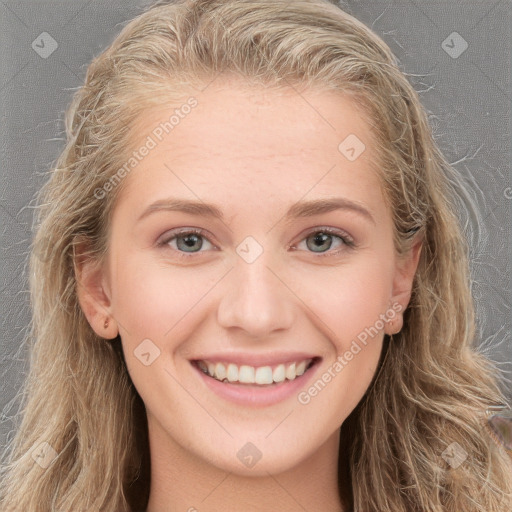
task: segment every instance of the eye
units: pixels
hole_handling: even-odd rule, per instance
[[[346,248],[354,248],[356,245],[352,237],[346,233],[332,228],[322,227],[309,232],[306,238],[302,240],[306,243],[307,248],[321,256],[337,254],[341,252]],[[213,247],[214,247],[205,235],[204,231],[200,229],[190,228],[185,228],[178,231],[172,231],[156,244],[160,247],[170,247],[182,257],[187,258],[196,253],[200,253],[205,241]],[[329,251],[332,245],[332,238],[336,238],[341,241],[340,248],[333,251]],[[322,247],[328,250],[326,252],[322,251]],[[296,246],[291,246],[292,249],[296,249]]]
[[[340,253],[347,248],[355,248],[356,245],[353,238],[346,233],[332,228],[322,227],[309,232],[308,236],[303,240],[305,243],[307,248],[321,256],[332,256]],[[337,250],[329,251],[332,246],[332,238],[336,238],[341,241],[339,248]],[[297,247],[293,246],[290,248],[294,249]],[[326,248],[326,251],[321,250]]]
[[[199,229],[187,228],[178,232],[174,231],[166,235],[162,240],[157,243],[159,247],[169,246],[175,251],[180,252],[180,256],[184,257],[188,257],[188,254],[193,254],[199,252],[202,247],[203,249],[203,240],[207,240],[203,231]],[[208,240],[207,243],[213,246]]]

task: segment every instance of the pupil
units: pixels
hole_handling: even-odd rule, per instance
[[[321,249],[321,245],[327,241],[331,235],[322,232],[318,232],[314,237],[315,244],[319,243],[318,244],[320,245],[315,245],[316,248],[320,247]],[[328,248],[330,247],[325,247]]]
[[[188,248],[193,248],[195,243],[197,243],[199,239],[198,235],[192,234],[181,238],[181,240],[183,240],[185,244]],[[201,243],[198,248],[201,248]]]

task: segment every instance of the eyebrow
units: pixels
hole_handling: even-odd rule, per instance
[[[284,216],[284,221],[289,222],[294,219],[313,216],[328,213],[332,211],[339,210],[351,211],[356,213],[375,224],[376,222],[374,217],[367,208],[360,204],[345,198],[337,197],[332,198],[313,200],[301,200],[291,206]],[[163,211],[177,211],[189,214],[217,219],[224,222],[224,216],[221,209],[214,204],[191,200],[170,197],[165,199],[158,200],[147,207],[137,220],[139,221],[153,213]]]

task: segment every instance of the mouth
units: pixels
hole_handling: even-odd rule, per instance
[[[243,386],[262,387],[273,387],[288,382],[298,380],[314,366],[321,359],[317,357],[304,359],[289,362],[262,366],[252,366],[245,364],[237,364],[230,362],[216,362],[205,360],[195,360],[191,363],[198,368],[203,374],[210,378],[223,383]]]

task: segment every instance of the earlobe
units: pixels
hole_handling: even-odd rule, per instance
[[[91,256],[87,256],[84,244],[80,244],[75,247],[74,267],[75,271],[76,287],[79,304],[88,322],[97,335],[106,339],[114,339],[118,334],[117,326],[112,314],[111,307],[110,295],[104,270],[101,264]]]
[[[397,261],[396,269],[393,284],[393,288],[391,300],[391,304],[398,304],[401,306],[400,311],[393,319],[386,324],[385,332],[390,335],[398,333],[403,328],[403,313],[409,304],[412,293],[413,284],[420,257],[423,244],[423,240],[420,237],[414,244],[409,251]]]

